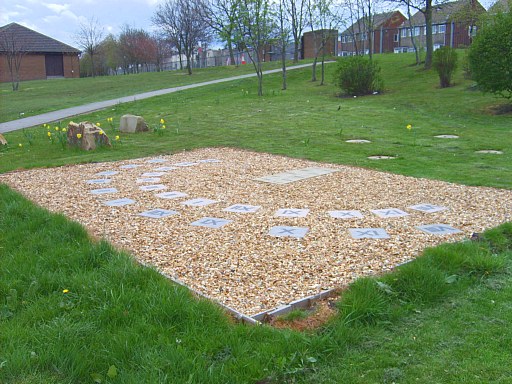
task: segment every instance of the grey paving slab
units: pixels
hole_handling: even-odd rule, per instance
[[[198,163],[196,162],[181,162],[180,163],[176,163],[172,164],[175,166],[182,167],[188,167],[198,165]]]
[[[86,180],[86,183],[89,184],[109,184],[111,181],[111,179],[89,179],[91,180]]]
[[[185,193],[184,193],[176,191],[172,191],[170,192],[165,192],[157,194],[155,196],[160,198],[169,199],[174,199],[189,196]]]
[[[155,191],[162,190],[167,188],[165,185],[161,184],[156,184],[152,185],[148,185],[140,186],[139,189],[143,191]]]
[[[269,234],[269,235],[277,237],[285,237],[302,238],[306,235],[310,228],[304,227],[281,226],[275,226],[270,229]]]
[[[350,235],[355,239],[386,239],[390,238],[389,234],[382,228],[350,228],[349,231]]]
[[[162,163],[167,162],[167,160],[162,158],[156,158],[148,160],[147,159],[146,163],[150,163],[153,164],[158,163]]]
[[[194,226],[198,226],[211,228],[215,229],[220,228],[225,225],[233,221],[231,220],[230,220],[219,218],[205,217],[190,224],[190,225]]]
[[[451,226],[446,224],[431,224],[427,225],[417,226],[416,228],[426,233],[434,235],[448,235],[452,234],[461,233],[462,231]]]
[[[212,200],[204,198],[195,198],[197,199],[188,200],[184,202],[181,203],[181,204],[189,206],[194,206],[198,207],[202,206],[206,206],[217,202],[216,200]]]
[[[158,177],[147,177],[143,178],[137,178],[136,182],[139,183],[156,183],[160,182],[161,179]]]
[[[168,166],[163,166],[165,167],[160,167],[155,169],[155,171],[161,172],[165,172],[173,170],[174,170],[178,169],[176,167]]]
[[[152,91],[141,93],[119,98],[96,102],[84,105],[72,107],[47,113],[15,120],[3,123],[0,123],[0,133],[3,133],[44,124],[65,119],[66,118],[83,114],[115,106],[119,104],[132,102],[158,96],[165,95],[171,93],[199,87],[222,83],[247,78],[256,77],[255,73],[248,74],[225,78],[204,82]],[[287,67],[287,71],[311,66],[311,63]],[[262,72],[265,74],[278,73],[282,69],[275,69]]]
[[[363,218],[363,216],[361,212],[357,210],[337,210],[335,211],[329,211],[329,215],[334,218],[347,219]]]
[[[260,206],[256,206],[240,204],[236,204],[224,209],[224,211],[230,212],[241,213],[253,213],[257,211],[262,207]]]
[[[285,184],[306,179],[320,176],[332,173],[339,171],[338,170],[327,168],[311,167],[308,168],[293,170],[277,174],[257,178],[254,180],[275,184]]]
[[[119,199],[107,201],[103,202],[104,205],[115,207],[118,207],[135,203],[135,200],[134,200],[127,198],[121,198],[123,199]]]
[[[104,172],[100,172],[95,175],[97,176],[112,176],[117,174],[120,172],[114,171],[102,171]]]
[[[198,160],[197,163],[219,163],[223,161],[216,159],[201,159],[203,160]]]
[[[118,168],[125,169],[134,169],[139,167],[142,165],[136,164],[126,164],[128,165],[123,165]]]
[[[437,135],[433,137],[439,138],[446,139],[457,139],[460,137],[457,135]]]
[[[389,208],[385,209],[371,210],[371,212],[378,216],[382,218],[391,218],[407,216],[409,215],[408,213],[399,209],[393,208]]]
[[[286,208],[284,209],[278,209],[275,214],[276,217],[298,218],[301,218],[306,217],[309,212],[309,209],[300,209],[290,208]]]
[[[142,178],[151,177],[160,177],[166,174],[164,173],[166,172],[146,172],[141,175]]]
[[[420,204],[411,206],[408,208],[415,210],[427,213],[433,213],[442,211],[448,209],[447,207],[424,203],[425,204]]]
[[[116,193],[119,191],[115,188],[103,188],[101,189],[95,189],[90,191],[91,194],[100,195],[105,194]]]
[[[177,211],[162,209],[152,209],[154,210],[150,210],[137,214],[140,216],[158,219],[164,218],[169,216],[178,214],[178,212]]]

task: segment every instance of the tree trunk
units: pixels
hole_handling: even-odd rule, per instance
[[[228,38],[227,43],[228,49],[229,51],[230,65],[237,66],[237,64],[235,60],[233,48],[233,44],[231,38]]]
[[[299,59],[299,40],[297,39],[298,40],[294,40],[294,56],[293,61],[294,63],[298,63]]]
[[[417,47],[415,39],[413,35],[413,26],[412,26],[410,6],[408,4],[407,11],[409,21],[409,25],[411,32],[411,42],[413,46],[415,53],[416,61],[416,65],[419,65],[420,63],[419,51]]]
[[[316,74],[316,68],[318,56],[315,56],[312,67],[312,77],[311,81],[313,82],[317,81]]]
[[[286,62],[286,50],[285,41],[282,41],[281,53],[282,69],[282,90],[286,90],[287,88],[287,81]]]
[[[192,54],[187,54],[187,71],[188,75],[192,75],[192,61],[191,63],[192,58]]]
[[[425,18],[426,32],[426,50],[425,65],[425,69],[430,69],[432,66],[433,44],[432,29],[432,0],[427,0],[424,14]]]
[[[320,85],[324,85],[325,75],[325,55],[322,55],[321,64],[321,81]]]

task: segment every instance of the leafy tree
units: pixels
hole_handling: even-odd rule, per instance
[[[456,50],[447,46],[445,46],[435,51],[433,57],[433,67],[438,73],[440,80],[440,86],[443,88],[449,87],[451,84],[451,79],[454,72],[457,67],[457,54]]]
[[[512,12],[505,14],[498,14],[490,19],[482,28],[474,40],[468,55],[470,69],[472,77],[483,91],[495,94],[510,100],[512,97]]]

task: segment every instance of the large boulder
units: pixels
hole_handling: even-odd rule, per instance
[[[111,146],[111,142],[105,132],[99,127],[89,122],[85,122],[77,123],[71,122],[68,124],[67,135],[68,146],[78,146],[85,150],[94,150],[98,146]]]
[[[148,127],[144,120],[141,116],[126,114],[121,117],[119,131],[125,133],[132,133],[148,131]]]

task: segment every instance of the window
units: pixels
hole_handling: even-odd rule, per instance
[[[394,34],[394,42],[399,42],[399,34]]]
[[[363,33],[359,36],[361,37],[361,41],[366,41],[367,39],[367,34],[365,33]]]
[[[432,34],[437,34],[437,27],[439,26],[435,25],[432,25]]]
[[[401,31],[401,37],[404,38],[408,36],[408,29],[406,28],[402,28]]]
[[[438,25],[438,33],[443,34],[446,32],[446,25],[442,24],[444,25]]]
[[[472,25],[468,26],[468,36],[473,37],[475,37],[477,33],[477,26],[473,26]]]
[[[419,36],[420,34],[420,27],[414,27],[413,31],[413,35],[415,36]]]

